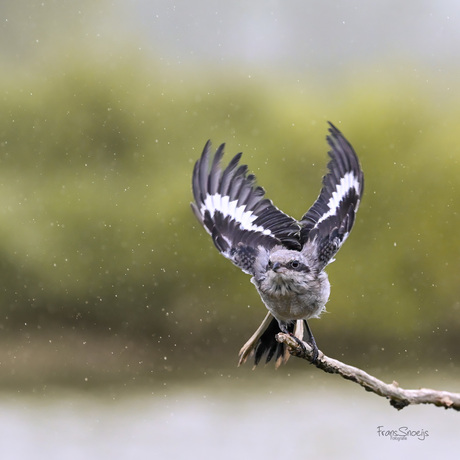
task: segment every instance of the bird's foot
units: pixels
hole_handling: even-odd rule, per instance
[[[317,364],[319,354],[319,350],[314,340],[313,339],[313,343],[309,342],[312,348],[312,355],[311,364]]]
[[[316,364],[318,359],[319,353],[319,351],[315,341],[313,337],[312,338],[311,336],[312,340],[307,342],[311,347],[312,348],[311,355],[311,364]],[[290,333],[289,335],[296,341],[299,347],[300,347],[303,354],[308,354],[308,352],[305,346],[304,342],[294,335],[294,334]]]

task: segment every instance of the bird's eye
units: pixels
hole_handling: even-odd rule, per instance
[[[295,269],[299,268],[300,264],[299,261],[295,260],[294,260],[290,262],[290,267],[294,269]]]

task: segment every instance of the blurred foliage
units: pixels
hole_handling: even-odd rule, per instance
[[[439,357],[449,363],[459,346],[460,310],[458,271],[460,244],[454,233],[460,224],[459,201],[460,153],[455,133],[460,115],[458,93],[443,101],[423,82],[403,76],[385,79],[364,71],[361,78],[342,82],[340,86],[313,82],[289,89],[268,76],[265,82],[229,77],[217,71],[206,74],[189,71],[180,76],[128,55],[111,63],[75,56],[38,69],[31,75],[18,74],[2,75],[0,125],[0,272],[0,327],[5,337],[46,335],[57,330],[61,336],[88,333],[149,344],[158,366],[166,356],[174,366],[186,365],[187,357],[226,357],[234,363],[238,349],[263,319],[265,310],[248,278],[219,255],[189,209],[191,169],[207,139],[227,143],[227,159],[242,149],[243,158],[278,207],[299,218],[316,198],[327,163],[326,119],[336,123],[357,150],[365,172],[365,194],[352,235],[328,271],[333,288],[327,315],[311,324],[320,348],[334,356],[365,356],[372,359]]]

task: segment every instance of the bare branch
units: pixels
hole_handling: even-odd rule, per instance
[[[399,410],[411,404],[431,404],[448,409],[460,410],[460,394],[429,389],[401,389],[396,381],[389,385],[360,369],[343,363],[337,360],[327,357],[319,350],[318,360],[314,365],[325,372],[337,374],[360,385],[365,389],[378,395],[387,398],[392,406]],[[283,343],[287,346],[290,354],[312,362],[312,349],[308,343],[304,342],[305,350],[303,350],[293,338],[287,334],[279,333],[276,338],[278,342]]]

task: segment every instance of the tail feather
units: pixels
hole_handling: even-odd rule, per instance
[[[278,322],[269,312],[260,326],[257,330],[241,349],[239,355],[239,365],[245,363],[249,357],[254,356],[254,367],[256,367],[265,356],[265,363],[270,362],[274,357],[275,361],[275,368],[278,368],[281,364],[286,363],[290,356],[289,352],[284,344],[280,343],[276,340],[276,335],[281,332]],[[303,321],[298,320],[293,322],[287,326],[288,332],[303,340],[304,330]]]
[[[266,363],[270,362],[274,356],[275,358],[275,363],[279,365],[283,362],[286,362],[289,357],[285,345],[276,341],[276,336],[281,330],[277,321],[274,317],[258,341],[256,346],[254,360],[255,366],[257,366],[262,358],[266,355]],[[287,326],[289,332],[293,333],[295,322]]]

